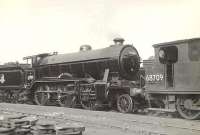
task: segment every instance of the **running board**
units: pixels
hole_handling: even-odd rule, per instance
[[[151,111],[156,111],[165,112],[169,112],[173,113],[177,111],[176,109],[170,109],[156,108],[149,108],[146,110]]]

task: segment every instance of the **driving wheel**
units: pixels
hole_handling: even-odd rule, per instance
[[[46,105],[49,98],[48,93],[44,91],[46,91],[50,88],[46,85],[42,86],[39,86],[37,87],[35,92],[34,95],[34,99],[36,104],[39,105]]]
[[[76,97],[68,94],[62,95],[59,94],[58,97],[58,104],[62,107],[73,107],[75,103],[76,98],[74,98]]]
[[[182,98],[178,98],[176,104],[177,110],[178,112],[183,118],[192,120],[197,119],[200,117],[200,111],[198,110],[187,109],[185,106],[188,106],[188,103],[190,100],[192,105],[192,100],[190,99]]]
[[[127,94],[124,94],[120,95],[117,99],[117,107],[118,111],[124,113],[128,113],[132,111],[133,109],[133,102],[131,97]]]

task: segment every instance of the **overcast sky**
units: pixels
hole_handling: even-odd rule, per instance
[[[126,43],[132,43],[138,50],[142,59],[146,59],[153,54],[152,44],[168,41],[196,37],[200,37],[200,1],[198,0],[118,0],[40,0],[0,0],[0,63],[11,61],[22,61],[22,57],[35,54],[49,52],[57,51],[60,53],[74,52],[79,50],[80,45],[85,44],[90,44],[94,49],[106,47],[113,43],[113,38],[119,36],[124,38]]]

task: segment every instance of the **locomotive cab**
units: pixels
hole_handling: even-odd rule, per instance
[[[33,67],[35,67],[39,65],[39,64],[42,60],[44,58],[51,55],[57,55],[57,52],[53,52],[53,54],[48,53],[44,53],[36,55],[24,57],[23,60],[26,60],[28,64],[29,63],[29,61],[32,66]]]
[[[146,91],[150,97],[149,101],[153,100],[156,101],[150,104],[154,107],[149,110],[153,110],[156,108],[162,108],[161,110],[165,111],[174,112],[178,111],[181,116],[187,119],[197,119],[200,115],[200,79],[199,81],[200,75],[200,69],[199,71],[200,63],[200,38],[191,39],[181,40],[170,42],[158,44],[154,45],[155,57],[151,64],[143,64],[146,71]]]

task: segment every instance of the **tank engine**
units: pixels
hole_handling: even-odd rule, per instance
[[[200,38],[195,38],[193,39],[189,39],[157,44],[153,46],[155,51],[155,59],[152,61],[144,61],[144,65],[146,76],[146,91],[149,96],[149,101],[152,101],[150,110],[158,110],[170,112],[178,112],[183,118],[190,119],[195,119],[199,118],[200,114],[200,79],[199,81],[200,75],[200,69],[199,71],[200,64],[199,59],[200,61]]]
[[[84,108],[89,109],[95,109],[107,106],[107,107],[111,107],[115,106],[119,111],[124,113],[134,111],[143,106],[141,101],[144,99],[142,92],[138,73],[140,66],[140,58],[136,48],[131,45],[123,45],[124,40],[120,38],[114,39],[115,44],[105,48],[101,49],[93,50],[87,45],[85,46],[90,49],[84,49],[83,45],[80,52],[65,54],[42,54],[24,58],[27,59],[31,59],[34,72],[35,76],[35,80],[32,84],[30,89],[32,97],[38,105],[46,105],[50,103],[57,103],[61,106],[73,107],[74,106],[80,105]]]

